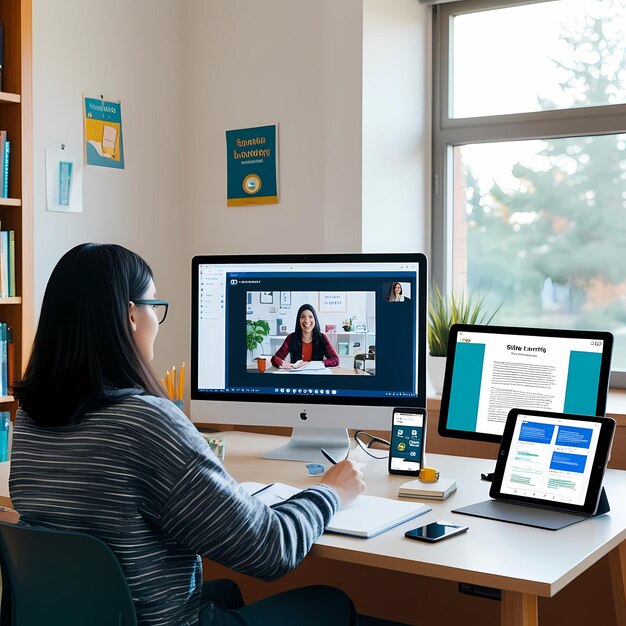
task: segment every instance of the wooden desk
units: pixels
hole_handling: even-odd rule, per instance
[[[321,536],[303,564],[278,584],[259,583],[247,577],[237,577],[248,601],[294,586],[317,583],[334,584],[343,588],[353,597],[359,612],[413,624],[435,623],[442,624],[454,623],[472,613],[472,623],[490,624],[499,622],[508,626],[532,626],[538,624],[540,598],[552,598],[564,592],[569,614],[559,602],[556,620],[542,616],[542,622],[575,625],[592,622],[602,624],[626,624],[625,577],[626,551],[622,543],[626,536],[626,502],[621,496],[626,490],[626,472],[608,470],[605,482],[612,513],[555,532],[450,514],[451,509],[488,498],[488,484],[479,480],[480,472],[492,470],[493,461],[428,454],[428,463],[438,467],[444,476],[455,477],[459,491],[444,502],[429,501],[434,511],[370,540],[330,535]],[[307,476],[302,463],[260,460],[260,453],[281,444],[283,438],[231,431],[226,434],[226,467],[236,479],[263,482],[281,481],[304,487],[316,480]],[[469,532],[439,544],[424,544],[403,538],[405,530],[437,519],[450,519],[469,524]],[[589,599],[577,589],[566,595],[567,586],[593,568],[606,554],[612,577],[612,595],[608,589],[608,597]],[[387,476],[385,461],[371,459],[365,470],[368,494],[395,498],[399,485],[406,478]],[[468,596],[454,598],[456,581],[503,589],[499,611],[494,602]],[[230,575],[214,564],[206,563],[206,575]],[[610,610],[609,621],[597,616],[601,605]],[[452,603],[462,612],[460,616],[449,613]]]

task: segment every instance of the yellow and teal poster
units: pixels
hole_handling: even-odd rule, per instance
[[[279,200],[278,187],[278,154],[277,125],[270,125],[258,127],[226,131],[227,159],[227,206],[235,206],[271,204],[277,204]]]
[[[84,98],[84,127],[86,164],[105,167],[124,169],[124,159],[122,133],[121,102],[107,102],[101,98]]]

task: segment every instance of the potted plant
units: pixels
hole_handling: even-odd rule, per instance
[[[264,340],[270,333],[270,327],[268,322],[264,320],[250,321],[252,320],[246,320],[246,342],[247,348],[250,354],[250,360],[255,360],[254,353],[262,344]],[[264,371],[265,367],[259,367],[259,371]],[[260,364],[257,358],[257,365]]]
[[[435,283],[430,291],[427,335],[428,335],[429,354],[427,367],[428,377],[435,393],[442,393],[450,328],[454,324],[489,324],[502,305],[490,313],[490,307],[485,301],[485,297],[475,292],[463,293],[459,295],[451,294],[449,298],[444,295]]]

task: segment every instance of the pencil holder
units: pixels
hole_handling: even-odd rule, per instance
[[[224,439],[215,437],[208,433],[201,433],[209,445],[211,449],[218,459],[223,463],[225,458],[225,449],[226,443]]]

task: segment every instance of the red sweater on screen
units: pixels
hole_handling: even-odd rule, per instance
[[[322,333],[322,337],[324,342],[324,358],[322,359],[325,367],[335,367],[339,365],[339,358],[327,336]],[[294,333],[292,333],[287,336],[279,349],[271,359],[272,365],[279,368],[290,353],[290,343]],[[302,354],[300,358],[305,361],[312,361],[312,343],[307,344],[303,342],[302,349]]]

